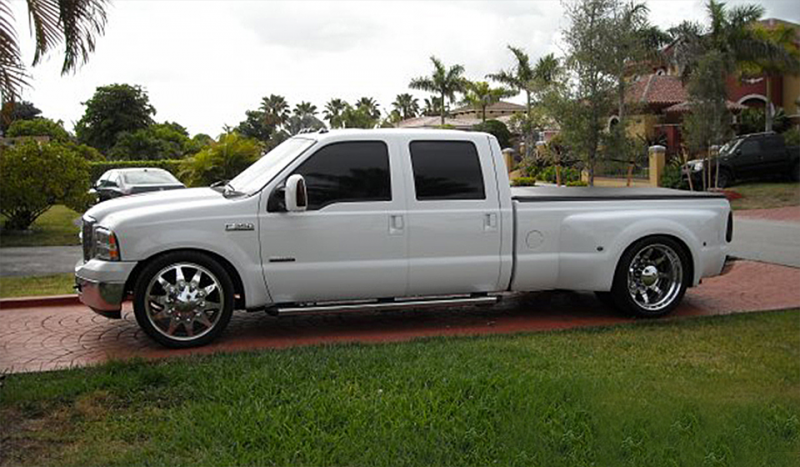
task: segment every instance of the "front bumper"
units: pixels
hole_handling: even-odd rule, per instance
[[[125,285],[132,270],[136,266],[136,262],[113,262],[94,259],[85,262],[81,260],[75,265],[75,282],[80,301],[102,316],[113,318],[121,318],[122,303],[125,298]]]
[[[124,283],[106,283],[89,280],[76,275],[76,288],[81,302],[88,306],[97,313],[108,318],[118,319],[121,318],[121,305],[124,298]]]

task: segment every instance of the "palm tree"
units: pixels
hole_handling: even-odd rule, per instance
[[[447,69],[440,60],[433,56],[429,57],[434,65],[434,71],[432,75],[427,77],[420,77],[412,79],[409,85],[410,88],[415,89],[438,93],[440,100],[439,112],[441,119],[441,125],[445,124],[445,100],[455,101],[455,92],[464,93],[466,86],[466,79],[462,76],[464,72],[464,66],[456,64]]]
[[[759,34],[753,24],[764,15],[764,7],[757,5],[742,5],[728,8],[725,3],[714,0],[709,0],[706,6],[709,26],[705,27],[695,22],[684,22],[668,31],[675,41],[672,57],[673,62],[680,70],[685,79],[704,55],[710,51],[716,51],[720,53],[728,72],[742,71],[742,67],[749,63],[759,62],[792,63],[791,51],[787,50],[783,45],[775,42],[765,35]]]
[[[480,112],[482,121],[486,122],[486,108],[491,105],[498,102],[503,98],[514,96],[516,92],[503,87],[493,88],[485,81],[471,82],[467,84],[467,93],[465,94],[464,103],[471,106]]]
[[[355,108],[364,112],[372,119],[377,120],[379,119],[381,114],[379,109],[379,105],[376,100],[370,97],[362,97],[355,103]]]
[[[293,111],[293,115],[300,117],[310,116],[314,117],[317,113],[317,107],[309,102],[303,101],[296,105]]]
[[[432,96],[429,98],[424,98],[424,106],[421,113],[425,116],[435,116],[439,114],[442,106],[440,97]],[[449,115],[449,109],[445,106],[445,115]]]
[[[408,93],[397,94],[395,101],[391,104],[397,112],[401,115],[402,119],[407,119],[416,117],[420,110],[419,106],[418,99]]]
[[[259,108],[264,114],[266,124],[275,127],[280,126],[285,124],[289,116],[289,106],[285,98],[279,95],[271,94],[270,96],[262,98],[262,102]]]
[[[525,132],[525,150],[527,158],[531,155],[533,150],[533,140],[532,136],[533,124],[533,100],[534,96],[548,88],[554,81],[560,73],[560,65],[558,60],[552,53],[538,59],[535,66],[531,65],[530,57],[522,49],[508,45],[508,49],[513,53],[517,63],[509,70],[503,70],[497,73],[487,75],[487,77],[508,86],[517,93],[524,92],[526,96],[526,122],[524,126],[529,127],[530,131]]]
[[[61,71],[62,75],[74,71],[81,65],[87,62],[90,54],[95,48],[97,37],[103,35],[107,19],[106,12],[106,0],[41,0],[35,1],[27,0],[29,22],[33,30],[35,45],[33,67],[41,62],[51,50],[64,46],[64,60]],[[28,84],[27,79],[26,68],[22,61],[10,0],[0,0],[0,95],[4,101],[11,101],[19,97],[22,87]]]
[[[333,98],[325,105],[323,112],[324,119],[328,121],[331,128],[344,128],[344,123],[342,120],[342,112],[347,108],[348,104],[341,99]]]
[[[760,39],[766,40],[783,48],[787,51],[786,55],[773,60],[762,58],[743,64],[743,71],[745,75],[758,76],[764,76],[766,88],[765,93],[767,98],[771,103],[772,87],[772,78],[787,73],[798,73],[800,69],[800,49],[797,44],[796,30],[779,23],[775,28],[769,29],[762,27],[755,28],[755,35]],[[765,131],[772,131],[774,119],[772,109],[768,102],[765,106]]]

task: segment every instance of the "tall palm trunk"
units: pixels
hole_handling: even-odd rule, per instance
[[[445,124],[445,94],[443,91],[441,94],[440,110],[441,124],[443,127]]]
[[[526,90],[527,123],[529,127],[525,133],[525,155],[527,158],[531,157],[533,150],[533,139],[532,134],[533,130],[532,125],[532,105],[531,94],[530,90]]]
[[[486,121],[486,110],[487,106],[485,103],[482,107],[482,122],[485,123]]]
[[[767,101],[765,104],[765,131],[768,132],[772,131],[773,125],[773,115],[771,111],[772,95],[771,89],[772,85],[771,77],[768,73],[765,78],[766,82],[766,97]]]

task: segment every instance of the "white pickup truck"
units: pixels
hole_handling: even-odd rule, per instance
[[[171,348],[207,344],[224,330],[235,309],[283,314],[361,309],[418,308],[456,304],[492,304],[505,292],[562,289],[595,291],[601,299],[638,316],[653,317],[668,313],[680,302],[687,288],[722,272],[733,229],[729,203],[720,195],[659,189],[531,187],[511,189],[500,147],[493,136],[483,133],[436,130],[346,130],[305,134],[288,139],[225,185],[132,196],[99,203],[82,217],[83,258],[76,266],[76,281],[82,302],[105,316],[119,318],[123,299],[132,294],[134,314],[140,326],[155,340]]]

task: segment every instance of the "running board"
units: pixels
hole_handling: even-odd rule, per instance
[[[376,311],[410,309],[433,308],[466,305],[473,305],[484,306],[493,305],[500,301],[500,296],[482,296],[480,297],[471,297],[455,298],[404,300],[396,301],[317,305],[278,307],[276,310],[279,316],[313,313],[340,312],[355,311]]]

